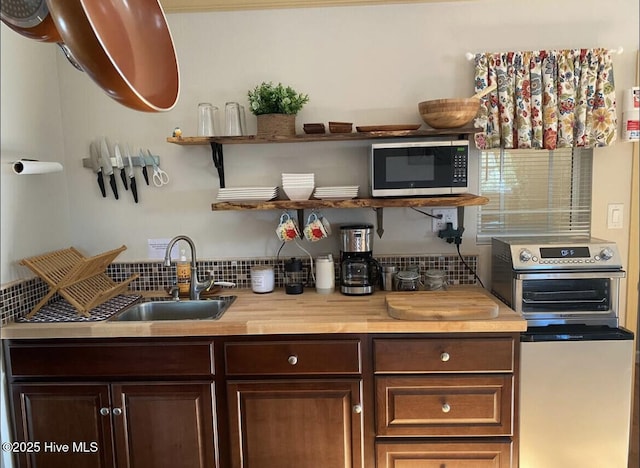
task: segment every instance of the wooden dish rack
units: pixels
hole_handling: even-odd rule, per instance
[[[127,290],[129,284],[140,276],[136,273],[121,283],[116,283],[104,273],[108,265],[126,248],[125,244],[119,248],[88,258],[83,256],[79,251],[72,247],[21,260],[21,264],[26,266],[35,273],[49,285],[49,292],[34,308],[26,317],[30,318],[38,312],[54,294],[58,293],[73,305],[85,318],[90,316],[88,311]]]

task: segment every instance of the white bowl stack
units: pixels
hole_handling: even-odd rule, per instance
[[[315,187],[315,173],[282,173],[282,188],[289,199],[293,201],[300,201],[309,199]]]
[[[331,199],[340,200],[356,198],[358,194],[359,185],[353,186],[337,186],[317,187],[314,193],[314,197],[320,199]]]

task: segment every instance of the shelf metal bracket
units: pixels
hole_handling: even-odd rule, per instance
[[[382,206],[377,208],[373,208],[376,212],[376,223],[377,227],[376,231],[380,239],[381,238],[382,238],[384,232],[383,219],[383,210]]]
[[[212,151],[212,157],[214,165],[218,172],[219,178],[219,184],[220,188],[224,188],[225,186],[224,162],[223,155],[223,145],[219,143],[212,141],[210,143]]]
[[[305,216],[304,209],[297,209],[297,219],[299,231],[299,236],[301,239],[304,238],[303,229],[304,231],[305,221]]]

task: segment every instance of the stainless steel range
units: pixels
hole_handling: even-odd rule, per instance
[[[615,243],[597,239],[547,238],[542,239],[504,238],[492,240],[492,292],[527,319],[528,328],[521,336],[520,357],[519,468],[627,468],[631,407],[633,348],[633,334],[619,326],[619,284],[625,273],[622,268],[622,261]]]
[[[620,279],[626,277],[622,267],[622,260],[615,243],[595,238],[586,239],[547,237],[543,238],[493,238],[492,243],[492,292],[512,308],[523,315],[529,326],[541,326],[553,324],[576,324],[618,326],[618,303]]]

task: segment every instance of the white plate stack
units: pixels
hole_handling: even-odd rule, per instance
[[[282,188],[290,200],[297,201],[308,200],[312,194],[315,184],[315,173],[282,173]]]
[[[314,197],[320,199],[331,199],[340,200],[356,198],[358,194],[359,186],[337,186],[317,187],[314,193]]]
[[[220,188],[216,199],[221,202],[244,201],[246,202],[251,201],[268,201],[278,197],[278,187],[230,187],[226,188]]]

